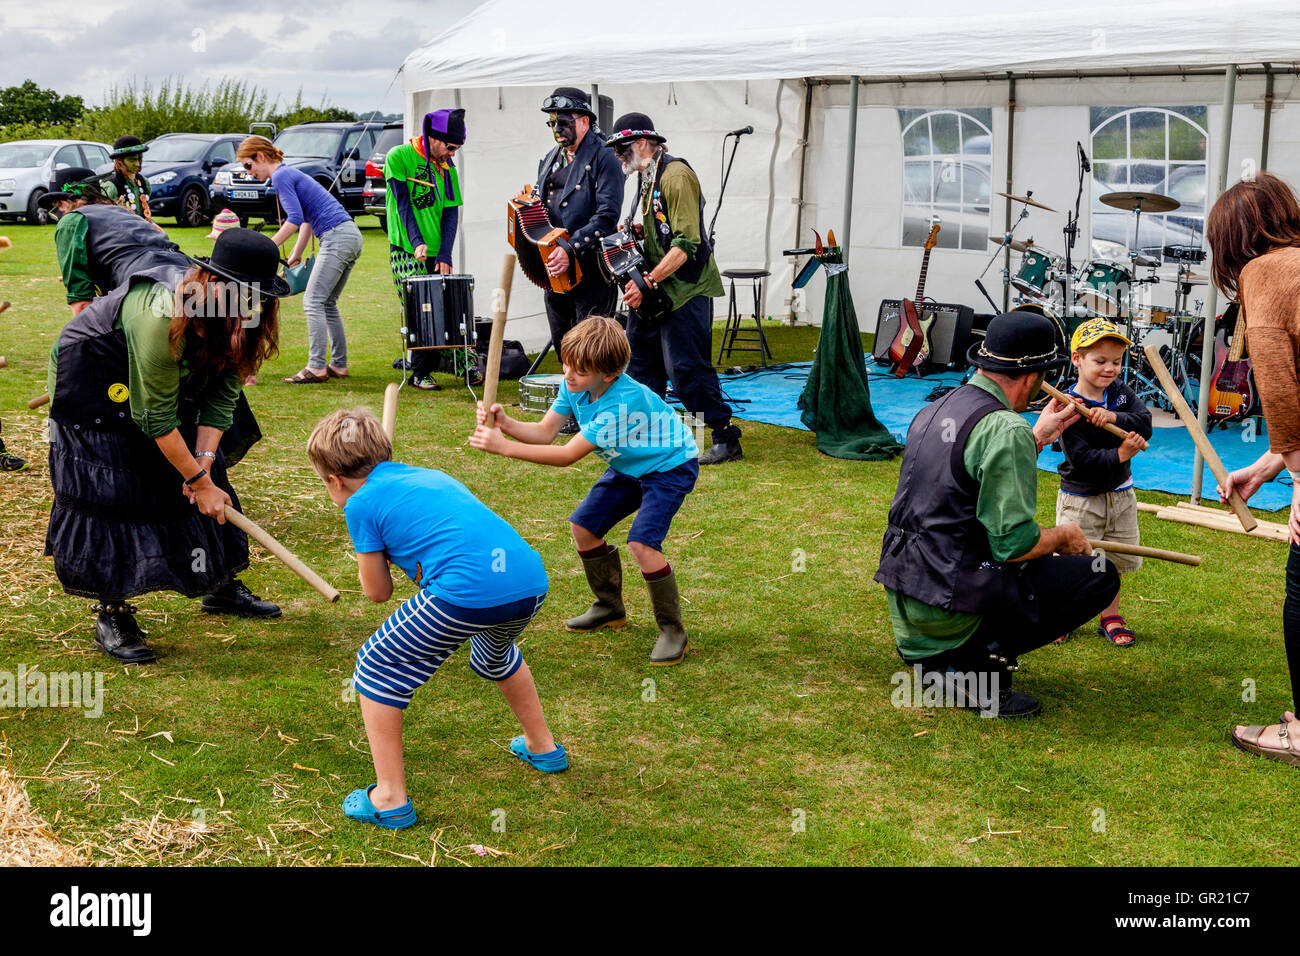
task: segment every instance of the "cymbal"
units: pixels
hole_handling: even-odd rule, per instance
[[[1055,212],[1058,211],[1041,203],[1033,199],[1029,196],[1019,196],[1003,192],[995,194],[1010,200],[1043,209],[1047,211]]]
[[[1132,258],[1134,265],[1144,268],[1156,267],[1160,265],[1160,261],[1141,254],[1135,254]]]
[[[1208,277],[1206,276],[1190,272],[1186,272],[1180,274],[1175,281],[1179,283],[1183,283],[1193,285],[1208,284]]]
[[[1170,197],[1154,193],[1135,191],[1123,191],[1104,194],[1099,198],[1102,203],[1112,207],[1129,211],[1140,211],[1144,213],[1165,213],[1178,209],[1181,205],[1179,201]]]
[[[996,246],[1008,245],[1014,251],[1022,253],[1034,246],[1033,240],[1025,241],[1012,239],[1009,243],[1004,243],[1003,239],[999,237],[989,237],[989,243]]]

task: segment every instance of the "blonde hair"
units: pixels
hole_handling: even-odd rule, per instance
[[[236,153],[236,159],[240,161],[253,158],[256,154],[261,153],[271,162],[282,162],[284,154],[268,139],[259,135],[250,135],[241,142]]]
[[[364,409],[339,409],[316,424],[307,442],[307,454],[315,470],[323,476],[334,475],[349,478],[365,478],[376,465],[392,459],[392,445],[380,422],[370,411]]]
[[[587,374],[618,375],[625,371],[630,361],[631,353],[630,343],[622,326],[613,318],[593,315],[581,321],[564,336],[561,342],[561,363]]]

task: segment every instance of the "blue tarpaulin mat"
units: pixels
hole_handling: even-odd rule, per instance
[[[724,395],[734,401],[735,417],[804,430],[797,403],[812,363],[801,363],[721,379]],[[876,416],[900,442],[905,441],[907,430],[914,417],[926,403],[926,397],[938,387],[959,385],[963,378],[961,372],[898,379],[888,374],[868,354],[865,358],[869,375],[872,403]],[[1185,428],[1156,428],[1148,448],[1132,460],[1133,477],[1136,488],[1185,495],[1191,494],[1194,444]],[[1260,422],[1258,435],[1241,424],[1213,431],[1209,437],[1214,448],[1230,472],[1251,463],[1268,448],[1266,434]],[[1255,493],[1249,503],[1253,508],[1276,511],[1290,506],[1291,499],[1290,479],[1271,482]],[[1039,457],[1039,469],[1054,473],[1063,456],[1047,448]],[[1212,498],[1216,483],[1207,466],[1204,470],[1203,493]]]

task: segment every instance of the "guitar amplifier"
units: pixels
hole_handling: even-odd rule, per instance
[[[971,307],[955,304],[925,302],[918,308],[923,318],[928,313],[934,316],[934,321],[929,330],[930,360],[918,370],[923,374],[949,370],[960,370],[966,368],[966,353],[970,344],[974,312]],[[889,347],[900,328],[901,300],[882,300],[879,309],[873,351],[873,356],[879,364],[890,364]]]

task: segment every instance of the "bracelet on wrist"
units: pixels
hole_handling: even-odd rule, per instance
[[[194,454],[195,459],[205,457],[215,461],[216,455],[216,451],[199,451]]]
[[[184,484],[189,487],[192,487],[196,482],[200,480],[208,474],[207,470],[201,468],[199,472],[192,477],[184,481]]]

